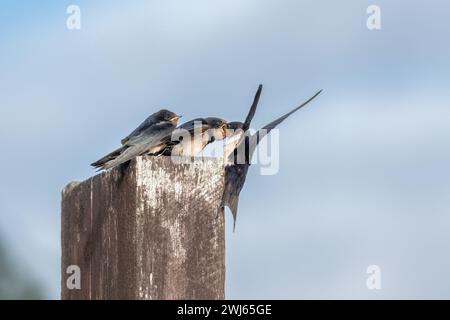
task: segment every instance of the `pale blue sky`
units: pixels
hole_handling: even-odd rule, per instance
[[[27,272],[40,280],[48,298],[59,298],[60,238],[60,191],[68,181],[84,179],[94,174],[88,164],[116,146],[119,140],[151,113],[163,106],[172,109],[188,119],[200,116],[219,116],[233,120],[243,119],[258,83],[265,85],[254,126],[261,126],[293,107],[319,89],[324,89],[322,96],[312,105],[292,117],[281,126],[280,172],[274,176],[261,176],[256,168],[252,168],[241,196],[236,233],[232,234],[230,215],[227,222],[227,298],[450,298],[450,151],[448,147],[450,136],[450,45],[447,40],[450,30],[448,1],[359,1],[239,0],[143,1],[45,1],[25,3],[4,0],[0,5],[0,135],[2,139],[0,198],[0,230],[8,246]],[[366,266],[376,264],[382,268],[382,291],[370,291],[365,288]],[[82,13],[82,30],[66,30],[66,6],[73,3],[79,5]],[[382,14],[382,30],[370,32],[366,27],[366,7],[378,3]]]

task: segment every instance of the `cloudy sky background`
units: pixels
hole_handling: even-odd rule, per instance
[[[227,218],[227,298],[450,298],[450,90],[449,2],[444,0],[388,1],[261,0],[121,1],[61,1],[19,2],[10,0],[0,4],[0,136],[2,140],[0,198],[0,240],[22,272],[38,281],[46,298],[59,298],[60,272],[60,191],[69,181],[86,179],[93,174],[88,164],[117,146],[118,141],[155,110],[166,107],[182,114],[187,119],[203,116],[218,116],[233,120],[243,120],[258,84],[265,86],[254,124],[255,128],[264,125],[321,89],[325,91],[313,104],[291,117],[280,128],[280,170],[276,176],[261,176],[256,166],[251,169],[240,202],[237,230],[233,235],[231,214]],[[382,30],[370,32],[366,27],[366,9],[371,3],[381,6]],[[371,291],[366,288],[366,267],[372,264],[380,265],[382,272],[382,290]],[[78,31],[66,30],[66,7],[73,3],[81,6],[82,28]]]

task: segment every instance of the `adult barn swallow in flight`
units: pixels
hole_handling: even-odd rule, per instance
[[[261,94],[263,86],[260,84],[254,97],[251,107],[247,116],[244,123],[236,121],[227,123],[227,140],[224,149],[224,159],[231,159],[231,153],[237,154],[237,147],[244,138],[246,132],[249,130],[251,122],[255,114],[256,110]]]
[[[126,162],[136,157],[141,155],[157,153],[166,147],[165,140],[169,137],[176,127],[180,116],[166,109],[163,109],[151,115],[132,132],[128,136],[121,140],[122,146],[90,165],[100,170],[105,169],[109,169]]]
[[[197,118],[182,124],[173,131],[171,141],[168,141],[165,149],[163,150],[162,155],[166,155],[194,157],[200,153],[206,146],[208,144],[215,141],[222,140],[225,138],[227,129],[227,123],[224,119],[213,117],[209,117],[207,118]]]
[[[249,125],[254,115],[261,91],[262,87],[260,86],[254,100],[254,102],[244,123],[238,122],[229,122],[228,129],[244,132],[239,141],[235,146],[232,153],[230,152],[228,156],[228,164],[225,169],[225,186],[222,201],[222,206],[228,206],[232,213],[234,221],[233,226],[233,231],[235,228],[239,195],[244,185],[250,164],[250,161],[259,142],[273,129],[291,115],[310,102],[320,94],[322,89],[304,103],[277,119],[268,124],[253,134],[249,134]],[[237,152],[244,149],[245,160],[241,162],[235,160],[240,160]]]

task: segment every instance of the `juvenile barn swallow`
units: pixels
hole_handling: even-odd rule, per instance
[[[243,131],[243,133],[238,133],[241,135],[238,142],[232,152],[228,153],[228,164],[225,169],[225,186],[222,201],[222,206],[228,206],[232,213],[234,221],[233,224],[233,232],[235,228],[239,195],[244,185],[250,164],[250,161],[259,142],[273,129],[291,115],[310,102],[320,94],[322,89],[304,103],[277,119],[268,124],[253,134],[249,134],[249,126],[255,112],[259,97],[261,86],[260,86],[256,96],[254,102],[244,123],[238,122],[230,122],[227,127],[231,130]],[[242,159],[238,153],[239,150],[244,150],[245,159]]]
[[[121,140],[122,146],[90,165],[100,170],[112,168],[118,165],[126,162],[140,155],[157,153],[158,152],[166,147],[165,140],[175,129],[180,116],[166,109],[163,109],[151,115],[126,137]]]
[[[182,156],[193,157],[199,154],[209,143],[224,139],[226,135],[226,128],[227,122],[221,118],[211,117],[206,118],[198,118],[184,123],[175,129],[172,134],[171,142],[168,142],[167,146],[162,154],[167,155]]]

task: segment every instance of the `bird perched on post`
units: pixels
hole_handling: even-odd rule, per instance
[[[239,195],[244,185],[250,164],[251,159],[258,144],[269,132],[291,115],[310,102],[320,94],[322,90],[318,92],[308,100],[284,115],[268,124],[253,134],[249,134],[248,130],[252,119],[255,113],[261,92],[262,86],[260,85],[256,94],[252,105],[244,123],[240,122],[231,122],[227,125],[229,130],[236,133],[227,134],[232,138],[238,136],[238,141],[232,140],[232,145],[228,149],[228,164],[225,169],[225,186],[222,201],[222,206],[228,206],[232,213],[233,217],[233,231],[235,228]],[[227,146],[224,147],[227,151]]]
[[[182,124],[173,131],[171,135],[171,141],[167,141],[166,147],[161,154],[165,155],[193,157],[197,155],[210,143],[216,141],[222,140],[226,137],[227,121],[223,119],[214,117],[208,117],[206,118],[197,118]]]
[[[105,169],[109,169],[126,162],[140,155],[151,154],[159,152],[166,147],[166,140],[176,128],[178,120],[181,117],[173,112],[165,109],[162,109],[152,114],[133,131],[128,136],[121,140],[122,146],[90,165],[100,170]]]

